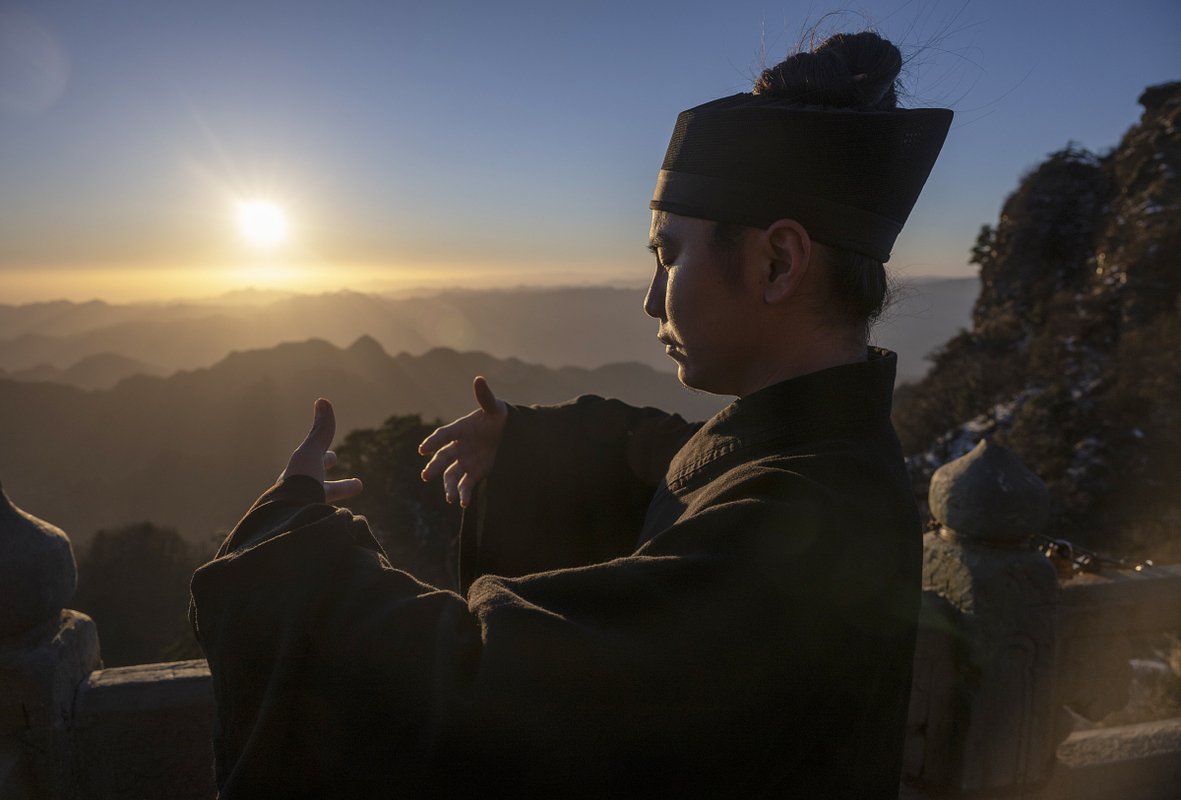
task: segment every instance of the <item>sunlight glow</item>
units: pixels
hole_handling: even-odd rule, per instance
[[[257,247],[270,248],[282,243],[287,237],[288,227],[287,221],[282,211],[272,203],[265,201],[251,201],[239,203],[237,217],[238,226],[245,239]]]
[[[503,288],[507,286],[549,286],[600,285],[605,282],[640,290],[648,281],[635,278],[635,264],[603,265],[577,272],[548,268],[523,268],[500,264],[474,265],[470,262],[398,263],[268,259],[240,259],[234,264],[155,263],[149,267],[105,267],[41,266],[33,269],[0,270],[0,303],[25,303],[67,300],[82,302],[98,299],[114,303],[200,301],[253,289],[261,292],[313,294],[346,290],[382,294],[428,291],[432,293],[458,286],[474,289]]]
[[[230,271],[224,276],[228,283],[238,288],[277,289],[296,291],[306,290],[310,283],[308,270],[286,265],[271,264],[267,265],[257,265]]]

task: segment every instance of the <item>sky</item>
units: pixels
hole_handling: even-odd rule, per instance
[[[823,32],[874,27],[904,49],[903,104],[950,106],[957,115],[943,152],[888,265],[901,277],[973,275],[966,255],[981,225],[992,222],[1023,173],[1072,140],[1099,152],[1113,146],[1141,114],[1136,99],[1147,85],[1181,79],[1181,3],[1171,0],[1122,2],[867,2],[835,16],[817,1],[433,2],[150,0],[0,0],[0,304],[53,299],[131,301],[210,296],[244,287],[298,291],[645,281],[652,266],[647,251],[648,201],[678,111],[747,88],[761,67],[784,58],[817,22]],[[269,247],[250,240],[238,217],[242,202],[269,202],[286,224],[286,238]]]

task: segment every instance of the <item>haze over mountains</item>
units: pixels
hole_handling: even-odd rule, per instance
[[[254,497],[272,481],[307,425],[313,399],[330,397],[338,409],[338,440],[357,428],[376,426],[392,415],[420,413],[425,419],[451,419],[472,409],[471,377],[483,373],[502,398],[517,403],[556,403],[590,392],[676,411],[691,419],[705,419],[731,399],[692,393],[679,384],[655,337],[656,323],[641,313],[642,290],[605,287],[484,292],[454,291],[426,297],[396,299],[355,293],[285,297],[251,305],[239,297],[213,304],[131,305],[55,303],[0,307],[0,478],[19,505],[65,528],[82,545],[97,529],[145,520],[178,528],[186,538],[201,540],[233,524]],[[967,322],[976,281],[965,279],[925,283],[902,298],[875,338],[905,352],[913,375],[921,356]]]
[[[699,419],[714,413],[728,399],[688,393],[673,376],[635,363],[587,369],[572,367],[557,369],[439,348],[420,356],[388,355],[374,339],[364,336],[344,350],[320,339],[234,354],[210,368],[177,373],[167,378],[132,376],[110,390],[86,391],[64,385],[0,381],[0,480],[22,507],[67,529],[77,541],[85,541],[97,528],[141,520],[177,527],[186,537],[199,538],[232,524],[252,499],[272,481],[309,424],[312,399],[329,396],[337,406],[339,439],[355,428],[376,426],[391,415],[425,412],[423,417],[451,419],[472,409],[471,376],[483,373],[504,400],[554,404],[592,391],[640,405],[660,405]]]
[[[377,340],[388,353],[422,354],[435,347],[480,351],[553,367],[578,366],[591,368],[631,360],[668,372],[674,368],[655,340],[656,323],[641,312],[643,288],[582,287],[475,291],[455,290],[424,296],[394,298],[353,292],[254,298],[240,294],[207,303],[113,305],[97,301],[86,303],[54,302],[0,307],[0,376],[20,380],[45,380],[89,388],[107,388],[133,374],[162,374],[212,365],[233,351],[271,347],[282,342],[321,338],[342,347],[367,334]],[[924,279],[902,288],[900,298],[875,330],[875,341],[900,352],[900,381],[914,381],[926,372],[925,354],[967,324],[979,285],[976,278]]]

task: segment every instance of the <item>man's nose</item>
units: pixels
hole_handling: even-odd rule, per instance
[[[666,273],[658,265],[646,295],[644,303],[644,311],[648,316],[665,321],[665,291]]]

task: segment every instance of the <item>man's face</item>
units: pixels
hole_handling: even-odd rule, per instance
[[[747,286],[742,260],[746,257],[740,245],[728,246],[715,241],[713,222],[654,210],[650,236],[650,248],[656,256],[657,266],[644,303],[645,312],[660,321],[658,335],[668,354],[678,364],[678,378],[686,386],[717,394],[743,394],[752,356],[756,355],[752,347],[757,326],[751,305],[754,295]]]

